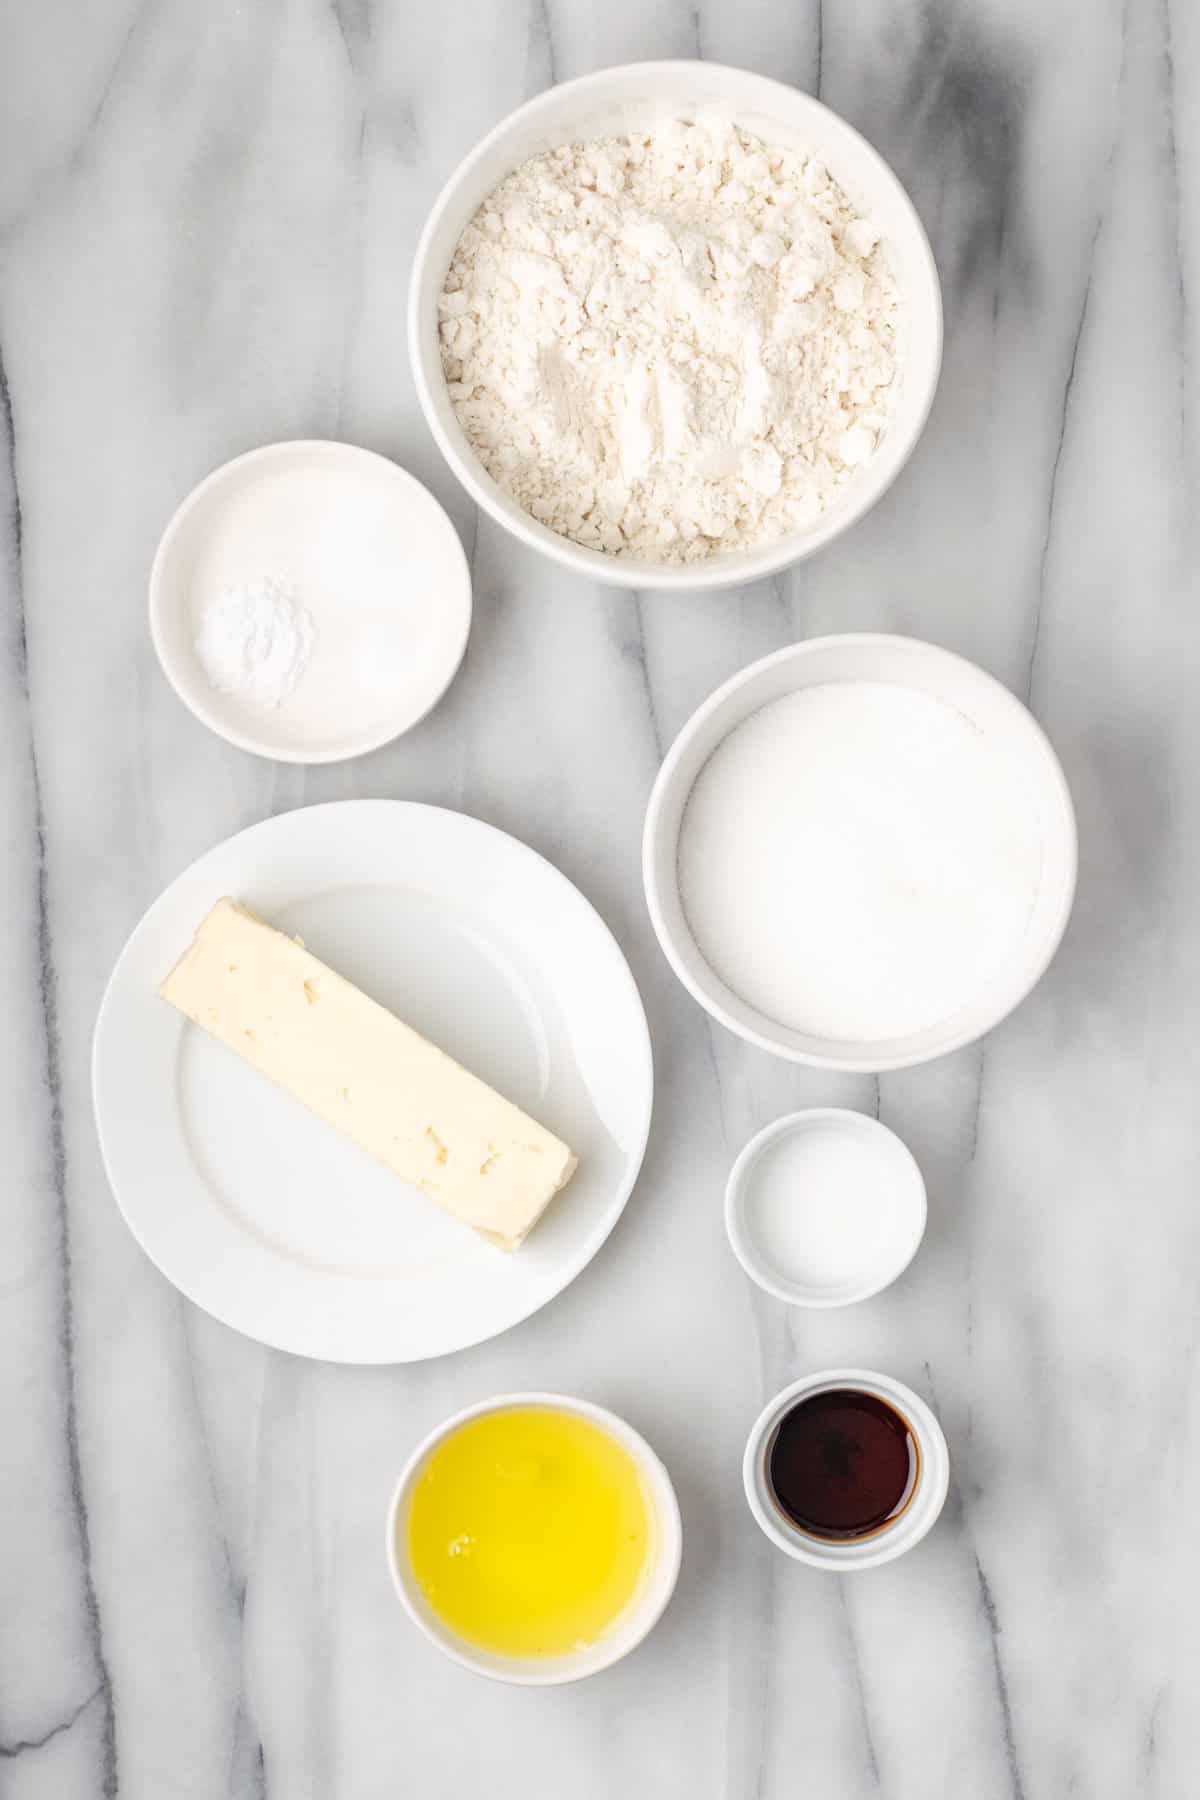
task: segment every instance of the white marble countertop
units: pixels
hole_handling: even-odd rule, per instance
[[[0,20],[0,914],[12,957],[0,1018],[3,1256],[0,1285],[0,1792],[6,1800],[383,1800],[383,1796],[887,1800],[1183,1800],[1196,1791],[1200,1452],[1195,1374],[1200,1092],[1200,617],[1193,575],[1200,266],[1200,13],[1173,0],[1140,9],[1112,0],[791,0],[469,0],[423,9],[388,0],[45,1]],[[349,794],[415,797],[470,811],[519,835],[563,866],[617,930],[643,989],[658,1055],[659,1105],[644,1177],[610,1244],[568,1293],[502,1340],[430,1365],[365,1371],[311,1365],[248,1343],[187,1305],[141,1256],[106,1190],[90,1113],[88,1044],[102,984],[127,933],[157,891],[203,849],[270,812]],[[407,269],[422,213],[457,157],[522,96],[610,61],[693,54],[750,65],[820,92],[892,160],[927,220],[946,290],[945,376],[928,434],[900,484],[845,541],[770,585],[706,597],[627,596],[574,583],[478,519],[439,460],[414,404],[402,327]],[[1080,812],[1082,881],[1071,931],[1048,979],[983,1047],[877,1082],[790,1069],[709,1026],[669,974],[648,927],[637,867],[640,817],[663,746],[711,686],[759,653],[839,628],[898,628],[964,651],[1027,696],[1061,752]],[[144,619],[147,564],[165,517],[192,482],[227,456],[270,439],[314,435],[361,441],[412,468],[447,503],[472,555],[478,613],[464,670],[436,714],[399,744],[358,764],[311,773],[263,764],[213,739],[177,703],[154,663]],[[380,1554],[383,1506],[406,1450],[441,1414],[491,1392],[531,1384],[579,1391],[625,1411],[661,1449],[680,1487],[688,1544],[677,1600],[637,1657],[577,1689],[518,1692],[475,1681],[426,1646],[396,1608]],[[955,1481],[940,1527],[899,1564],[848,1580],[789,1565],[758,1534],[740,1494],[740,1446],[762,1399],[799,1372],[841,1361],[891,1370],[935,1403],[950,1439]],[[875,1109],[911,1143],[930,1182],[931,1229],[912,1271],[881,1299],[827,1317],[791,1311],[750,1290],[725,1246],[719,1200],[732,1153],[769,1117],[807,1102]]]

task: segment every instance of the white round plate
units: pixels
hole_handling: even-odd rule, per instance
[[[276,760],[312,764],[337,761],[374,750],[416,725],[441,698],[462,661],[471,621],[471,582],[465,551],[449,518],[428,489],[388,458],[352,445],[308,439],[263,446],[216,469],[183,500],[162,536],[150,578],[150,630],[162,668],[179,697],[204,724],[235,746]],[[284,585],[313,620],[314,640],[308,666],[289,695],[276,708],[258,705],[213,687],[196,651],[203,611],[225,591],[269,580]]]
[[[592,907],[564,876],[519,841],[470,817],[415,803],[363,800],[303,809],[265,821],[220,844],[176,880],[145,914],[118,960],[101,1008],[94,1041],[93,1082],[97,1123],[109,1179],[127,1223],[151,1259],[185,1295],[223,1322],[269,1345],[331,1362],[392,1363],[435,1357],[489,1339],[542,1307],[588,1264],[619,1217],[640,1168],[650,1121],[653,1083],[649,1034],[637,989],[619,947]],[[518,1252],[506,1256],[404,1184],[160,1000],[156,990],[212,904],[225,894],[241,898],[563,1138],[579,1154],[579,1169]]]

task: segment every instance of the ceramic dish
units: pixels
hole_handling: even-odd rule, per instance
[[[353,757],[378,748],[417,724],[440,699],[462,660],[471,621],[471,585],[466,557],[450,520],[433,496],[407,472],[382,456],[339,442],[304,441],[264,446],[218,468],[185,498],[165,530],[150,575],[150,620],[153,642],[164,672],[181,700],[209,728],[237,747],[280,761],[316,764]],[[315,631],[310,664],[290,695],[278,707],[264,707],[213,687],[196,651],[203,610],[224,592],[269,580],[283,582],[310,615]]]
[[[806,557],[839,536],[878,500],[905,464],[925,426],[942,359],[941,291],[928,241],[911,202],[888,165],[854,129],[814,98],[763,76],[697,60],[616,66],[552,88],[509,115],[459,165],[437,200],[417,246],[410,288],[409,349],[418,396],[434,436],[456,475],[477,503],[516,538],[590,580],[639,589],[694,590],[744,584]],[[906,312],[904,358],[894,410],[879,450],[833,506],[810,528],[740,551],[683,566],[608,555],[579,545],[543,526],[497,485],[475,455],[455,417],[441,366],[437,307],[447,268],[463,229],[490,192],[524,160],[560,145],[637,130],[706,109],[723,111],[746,130],[772,143],[795,146],[822,159],[853,202],[883,227]]]
[[[892,1377],[858,1369],[837,1369],[801,1378],[780,1392],[766,1405],[749,1434],[743,1464],[744,1488],[752,1513],[767,1538],[792,1559],[843,1574],[883,1565],[905,1553],[926,1537],[942,1511],[949,1487],[949,1454],[942,1428],[930,1408],[912,1390]],[[774,1436],[783,1418],[802,1399],[832,1389],[851,1389],[877,1397],[904,1417],[917,1444],[919,1463],[916,1484],[904,1512],[873,1536],[859,1541],[836,1542],[816,1538],[800,1530],[782,1510],[772,1492],[767,1470]]]
[[[949,651],[909,638],[868,633],[814,639],[788,647],[747,667],[711,695],[684,726],[668,752],[652,790],[643,839],[643,875],[651,919],[664,952],[685,987],[715,1019],[751,1043],[787,1059],[829,1069],[879,1072],[923,1063],[973,1041],[998,1024],[1028,994],[1048,966],[1066,928],[1075,892],[1077,849],[1075,818],[1066,780],[1052,747],[1029,711],[992,676]],[[1042,847],[1040,883],[1023,935],[1000,968],[938,1023],[906,1037],[858,1041],[813,1035],[791,1028],[750,1005],[725,984],[705,960],[687,922],[678,887],[677,857],[681,823],[692,787],[714,750],[734,728],[771,702],[806,687],[853,680],[907,686],[947,703],[992,741],[1020,778],[1039,821]]]
[[[363,800],[304,809],[270,819],[221,844],[171,884],[138,925],[116,966],[97,1021],[93,1065],[96,1118],[109,1179],[126,1221],[154,1263],[191,1299],[227,1324],[274,1347],[336,1362],[379,1363],[415,1361],[475,1344],[522,1320],[558,1293],[593,1257],[622,1211],[640,1167],[652,1108],[652,1065],[647,1024],[631,974],[613,937],[583,896],[551,865],[505,833],[454,812],[408,803]],[[507,1256],[410,1189],[158,998],[156,989],[213,903],[226,893],[244,900],[550,1128],[561,1133],[581,1157],[578,1172],[519,1251]]]
[[[828,1108],[798,1112],[773,1122],[751,1139],[735,1161],[726,1189],[725,1216],[730,1245],[746,1273],[767,1292],[790,1304],[824,1309],[858,1302],[879,1293],[900,1275],[914,1257],[924,1232],[927,1212],[925,1185],[912,1154],[897,1136],[879,1121],[859,1112]]]
[[[395,1590],[413,1622],[445,1655],[476,1674],[521,1686],[562,1685],[597,1673],[625,1657],[644,1640],[665,1611],[675,1588],[682,1556],[682,1524],[676,1495],[667,1469],[643,1437],[619,1416],[599,1406],[573,1397],[541,1392],[506,1394],[467,1408],[440,1424],[414,1451],[399,1478],[387,1516],[386,1555]],[[400,1539],[412,1491],[429,1457],[440,1443],[467,1421],[508,1407],[550,1407],[574,1413],[607,1431],[631,1455],[640,1468],[655,1511],[657,1551],[646,1584],[632,1609],[609,1633],[585,1649],[567,1656],[533,1660],[499,1656],[467,1643],[444,1624],[430,1608],[414,1578]]]

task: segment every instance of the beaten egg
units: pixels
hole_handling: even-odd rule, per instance
[[[590,1646],[615,1625],[641,1592],[655,1555],[655,1508],[637,1459],[607,1431],[583,1416],[552,1407],[510,1407],[470,1419],[435,1447],[415,1486],[406,1519],[400,1522],[414,1576],[429,1607],[443,1624],[468,1643],[495,1654],[519,1658],[555,1658]]]

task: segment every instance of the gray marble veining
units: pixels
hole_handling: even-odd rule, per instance
[[[44,0],[0,12],[0,916],[11,955],[0,1018],[4,1249],[0,1291],[0,1793],[7,1800],[378,1800],[387,1795],[886,1800],[1184,1800],[1197,1791],[1200,1552],[1197,1548],[1200,1000],[1200,616],[1195,585],[1196,370],[1200,365],[1200,12],[1178,0],[700,0],[466,0],[424,10],[395,0]],[[646,1173],[620,1227],[589,1271],[547,1310],[494,1343],[432,1365],[381,1371],[318,1367],[259,1349],[187,1306],[142,1258],[108,1196],[90,1118],[88,1046],[103,980],[140,911],[188,861],[237,828],[281,809],[359,793],[427,799],[489,818],[554,858],[597,904],[628,952],[652,1019],[660,1086]],[[664,55],[727,59],[817,90],[890,158],[927,221],[946,291],[946,369],[930,428],[902,482],[846,540],[773,582],[726,595],[629,597],[568,580],[479,520],[439,460],[414,404],[402,326],[407,269],[422,215],[454,161],[506,110],[539,88],[609,62]],[[1029,699],[1063,756],[1081,821],[1080,899],[1063,951],[1034,997],[980,1047],[880,1081],[788,1069],[710,1026],[666,971],[645,917],[637,863],[641,813],[662,749],[708,688],[759,653],[827,629],[912,631],[971,655]],[[237,450],[300,434],[346,437],[397,457],[446,502],[472,555],[477,619],[464,669],[440,708],[405,740],[356,765],[308,772],[264,765],[213,740],[177,703],[155,666],[144,622],[146,569],[161,525],[190,483]],[[688,1542],[677,1601],[638,1656],[579,1689],[526,1693],[477,1683],[435,1655],[405,1623],[386,1584],[379,1525],[398,1463],[438,1416],[491,1391],[546,1382],[624,1410],[663,1451],[680,1488]],[[741,1500],[739,1449],[762,1399],[801,1370],[837,1362],[882,1367],[915,1384],[940,1411],[955,1465],[947,1514],[919,1551],[871,1575],[838,1581],[774,1557]],[[930,1183],[931,1229],[911,1272],[877,1301],[829,1317],[789,1311],[748,1288],[725,1247],[718,1199],[735,1149],[773,1114],[809,1102],[875,1110],[912,1144]]]

